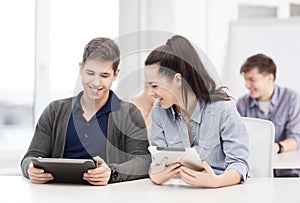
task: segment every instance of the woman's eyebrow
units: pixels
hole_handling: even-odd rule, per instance
[[[99,74],[103,75],[110,75],[110,73],[108,72],[103,72]]]

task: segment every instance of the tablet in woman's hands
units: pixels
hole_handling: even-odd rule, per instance
[[[178,163],[191,169],[199,171],[203,170],[202,162],[197,152],[194,148],[181,148],[165,147],[149,146],[148,149],[150,152],[152,156],[152,160],[156,162],[157,163],[161,163],[161,161],[165,158],[167,158],[167,165],[173,164],[174,163]]]

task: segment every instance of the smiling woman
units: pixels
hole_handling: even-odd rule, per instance
[[[149,65],[145,70],[145,76],[146,80],[150,87],[149,90],[151,96],[154,96],[154,98],[158,99],[163,108],[168,108],[174,104],[175,103],[176,103],[178,98],[175,97],[180,94],[180,88],[176,88],[177,86],[181,84],[176,85],[176,80],[171,80],[170,78],[166,77],[160,77],[158,70],[160,66],[157,64],[152,64],[154,65]]]
[[[145,62],[145,77],[146,81],[150,86],[151,95],[159,100],[153,104],[151,119],[152,121],[151,134],[151,145],[162,147],[175,147],[184,148],[191,147],[195,148],[199,156],[203,162],[204,171],[197,171],[191,168],[175,163],[168,165],[166,158],[159,163],[153,160],[150,171],[150,176],[153,182],[157,184],[162,184],[171,178],[178,176],[185,182],[190,185],[200,187],[210,187],[214,188],[232,185],[244,182],[247,178],[249,168],[247,160],[249,151],[248,148],[248,139],[245,127],[229,95],[224,91],[224,87],[217,87],[215,82],[206,70],[197,52],[187,39],[178,35],[169,38],[165,44],[152,51],[148,56]]]

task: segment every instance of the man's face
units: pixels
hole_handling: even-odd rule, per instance
[[[266,101],[270,100],[273,92],[272,93],[274,86],[274,75],[272,74],[264,73],[260,73],[258,68],[256,67],[247,72],[243,73],[243,74],[245,81],[245,85],[248,90],[249,90],[250,94],[251,97],[260,101]]]
[[[88,60],[84,66],[80,65],[80,73],[82,76],[82,84],[84,89],[84,93],[88,96],[88,98],[96,100],[102,99],[108,97],[110,88],[111,88],[113,81],[116,80],[119,72],[119,68],[115,73],[112,66],[113,62],[108,61],[108,62],[96,60],[90,59],[92,60]]]

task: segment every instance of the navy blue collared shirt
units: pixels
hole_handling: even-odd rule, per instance
[[[99,156],[105,161],[107,160],[106,153],[106,146],[107,132],[108,120],[110,112],[120,109],[120,101],[116,95],[111,91],[110,91],[108,100],[104,106],[96,112],[96,113],[88,122],[83,116],[84,112],[80,103],[80,99],[84,92],[79,93],[76,99],[69,121],[66,135],[66,139],[64,153],[63,158],[91,159],[95,156]]]

